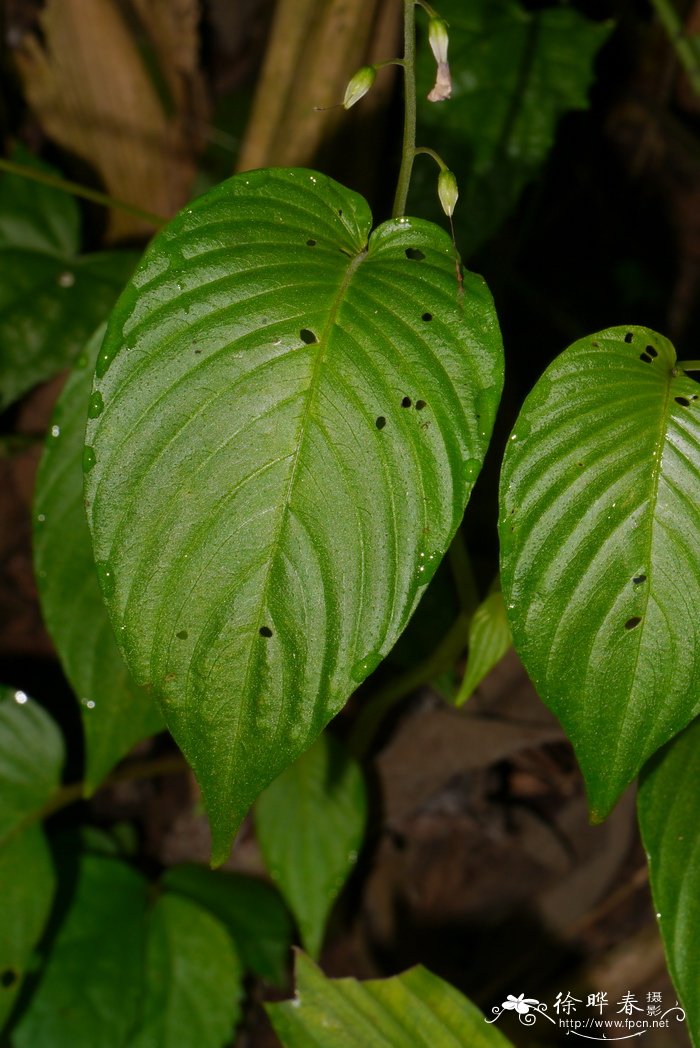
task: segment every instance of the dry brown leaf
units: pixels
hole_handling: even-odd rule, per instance
[[[42,40],[36,35],[25,35],[16,53],[16,63],[28,101],[47,134],[65,149],[75,154],[95,168],[109,195],[156,214],[170,215],[185,203],[194,172],[193,153],[186,145],[185,126],[192,114],[183,115],[185,81],[198,81],[193,67],[196,8],[195,0],[180,0],[176,7],[185,16],[180,44],[162,71],[178,109],[168,116],[148,73],[135,40],[113,0],[48,0],[40,20]],[[117,239],[143,233],[148,227],[135,218],[113,210],[110,217],[110,238]],[[149,27],[164,26],[172,21],[159,4],[150,6]]]

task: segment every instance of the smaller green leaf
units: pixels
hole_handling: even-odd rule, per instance
[[[260,976],[280,985],[285,981],[287,962],[293,931],[290,915],[278,892],[263,881],[240,874],[218,871],[192,864],[185,864],[168,869],[161,880],[169,890],[194,900],[215,916],[228,930],[245,967]]]
[[[19,246],[27,249],[54,255],[70,255],[75,253],[79,247],[80,221],[78,207],[74,198],[66,192],[18,175],[4,173],[0,178],[0,250]],[[56,175],[55,169],[37,158],[22,146],[18,146],[13,152],[11,158],[13,162],[50,175]]]
[[[106,317],[138,257],[134,252],[115,251],[79,256],[79,214],[76,201],[67,194],[17,175],[4,174],[0,179],[0,410],[32,388],[70,365],[97,324]],[[23,151],[16,158],[24,164],[50,172],[54,170]]]
[[[363,839],[366,816],[366,793],[362,772],[339,741],[325,733],[261,795],[254,810],[258,838],[268,868],[296,918],[304,945],[314,958],[320,951],[327,917],[334,902],[355,863]]]
[[[36,990],[13,1032],[13,1046],[19,1048],[124,1048],[134,1027],[142,984],[146,921],[147,887],[145,880],[125,864],[94,856],[84,856],[80,863],[75,891],[63,921],[50,947],[50,952]]]
[[[697,551],[700,540],[700,387],[678,367],[674,347],[667,339],[644,327],[627,326],[608,329],[576,341],[549,366],[527,398],[508,442],[501,473],[500,512],[501,580],[515,647],[541,698],[560,719],[575,750],[585,778],[593,820],[602,820],[649,757],[700,713],[700,586]]]
[[[91,338],[57,402],[37,478],[34,507],[34,553],[36,574],[44,619],[59,654],[63,669],[79,700],[85,739],[85,783],[90,793],[136,742],[163,729],[163,719],[148,693],[134,683],[118,648],[99,587],[83,500],[83,450],[87,415],[99,410],[99,402],[90,399],[93,371],[104,333],[104,325]]]
[[[61,733],[50,716],[21,690],[2,686],[0,690],[0,847],[27,822],[36,817],[59,784],[64,758],[64,748]]]
[[[351,978],[330,980],[306,957],[299,953],[296,965],[297,988],[295,1000],[266,1006],[267,1013],[285,1048],[308,1048],[312,1045],[322,1048],[466,1048],[513,1048],[495,1027],[487,1024],[481,1012],[457,990],[420,965],[390,979],[361,982]]]
[[[700,926],[700,795],[698,791],[700,780],[700,720],[696,720],[651,760],[642,773],[638,798],[639,825],[648,859],[652,892],[671,977],[687,1015],[688,1031],[695,1047],[700,1046],[700,954],[696,937]]]
[[[149,918],[144,992],[140,1018],[135,1031],[128,1041],[129,1048],[219,1048],[231,1041],[234,1028],[241,1019],[242,967],[226,930],[220,922],[194,902],[167,893],[156,901]]]
[[[461,706],[470,697],[476,688],[507,652],[511,646],[512,640],[501,589],[496,589],[488,595],[475,612],[469,626],[468,653],[467,663],[464,676],[455,699],[455,706]]]
[[[6,1022],[24,978],[29,960],[47,922],[55,889],[55,875],[49,849],[42,829],[36,825],[28,828],[16,836],[0,850],[0,896],[2,912],[0,923],[0,1030]]]

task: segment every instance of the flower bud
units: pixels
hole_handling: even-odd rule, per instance
[[[437,18],[431,18],[429,22],[429,43],[437,64],[448,62],[447,56],[449,41],[447,29],[447,24],[443,19]]]
[[[453,172],[445,168],[440,171],[438,182],[438,194],[443,211],[448,217],[452,217],[459,195],[457,181]]]
[[[363,66],[356,72],[347,85],[343,102],[343,107],[347,110],[357,103],[371,88],[376,78],[376,68],[373,66]]]
[[[452,87],[450,71],[447,57],[449,41],[446,22],[439,18],[431,18],[429,24],[429,42],[437,64],[437,72],[435,84],[427,97],[429,101],[434,102],[442,101],[450,98]]]

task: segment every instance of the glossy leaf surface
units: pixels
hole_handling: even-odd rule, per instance
[[[700,386],[677,370],[674,348],[666,339],[644,328],[613,328],[574,343],[548,368],[526,401],[508,443],[501,479],[501,578],[516,648],[541,697],[559,717],[575,748],[585,776],[594,819],[602,819],[647,758],[700,712],[700,583],[696,566],[700,537]]]
[[[78,698],[85,737],[85,779],[88,790],[93,789],[137,741],[162,729],[163,723],[159,709],[147,693],[136,686],[119,651],[98,582],[84,506],[82,466],[85,428],[89,407],[93,369],[105,328],[101,328],[91,339],[64,388],[55,409],[37,479],[34,508],[34,553],[37,581],[44,619],[58,652],[65,673]]]
[[[453,246],[446,232],[416,218],[387,222],[369,236],[371,217],[365,200],[323,176],[302,170],[269,170],[239,175],[199,198],[156,237],[113,314],[98,364],[95,391],[104,410],[87,426],[87,492],[96,558],[117,634],[137,682],[150,685],[164,705],[168,725],[199,777],[212,823],[214,860],[223,861],[238,823],[258,793],[309,745],[396,641],[457,527],[488,443],[502,382],[501,342],[492,301],[482,279],[466,273],[460,294]]]
[[[700,1045],[700,961],[697,932],[700,925],[700,795],[697,787],[700,782],[700,721],[696,721],[651,760],[642,774],[638,799],[639,822],[644,846],[647,853],[652,891],[671,976],[687,1015],[688,1032],[695,1046]]]
[[[51,377],[71,364],[96,326],[104,319],[138,258],[133,252],[113,251],[81,256],[79,240],[80,223],[78,205],[68,194],[16,175],[2,174],[0,183],[0,410],[36,384]],[[14,159],[50,172],[48,167],[22,151]]]
[[[74,894],[54,940],[35,992],[13,1033],[13,1044],[18,1048],[96,1048],[124,1048],[133,1032],[141,990],[145,942],[147,887],[145,880],[121,862],[90,856],[82,858]]]
[[[42,707],[19,689],[0,687],[0,848],[27,822],[37,818],[42,808],[59,784],[64,758],[63,738],[55,723]]]
[[[460,706],[469,698],[481,682],[506,653],[512,644],[512,640],[502,593],[499,588],[489,594],[476,610],[469,625],[468,655],[465,672],[455,700],[455,705]]]
[[[228,930],[245,967],[256,974],[279,985],[284,982],[293,932],[290,915],[278,892],[270,885],[256,878],[223,871],[215,871],[192,863],[173,867],[164,873],[163,882],[170,890],[197,902],[215,916]]]
[[[314,958],[320,953],[326,921],[332,905],[353,867],[363,840],[366,817],[366,791],[361,769],[338,740],[325,732],[309,750],[275,780],[260,797],[255,808],[256,831],[266,864],[297,920],[305,948]]]
[[[487,1024],[481,1012],[453,987],[422,967],[416,967],[389,979],[360,982],[352,978],[329,980],[304,954],[298,954],[296,966],[296,999],[265,1007],[284,1048],[308,1048],[312,1045],[327,1048],[465,1048],[509,1048],[510,1044],[495,1027]]]
[[[135,1033],[128,1041],[129,1048],[218,1048],[231,1043],[234,1029],[240,1018],[242,991],[242,969],[227,931],[216,919],[195,903],[166,893],[156,901],[149,916],[144,981],[140,1013]]]
[[[460,198],[455,213],[459,247],[466,257],[495,232],[516,203],[524,187],[535,177],[553,146],[559,120],[567,111],[586,109],[597,53],[611,31],[611,23],[592,22],[568,6],[551,6],[532,12],[513,0],[444,0],[439,7],[440,14],[449,24],[449,56],[453,87],[451,100],[437,106],[424,99],[435,78],[435,62],[426,43],[419,48],[419,136],[445,156],[458,179]],[[433,165],[421,159],[416,171],[420,197],[434,197],[437,178]]]
[[[0,849],[0,904],[2,915],[0,922],[0,1031],[8,1018],[25,975],[32,953],[44,930],[50,912],[55,886],[55,876],[49,849],[41,827],[33,824],[15,836]]]

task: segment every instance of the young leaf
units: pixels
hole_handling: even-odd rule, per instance
[[[481,682],[507,652],[512,643],[511,635],[502,594],[500,589],[496,589],[487,596],[477,609],[469,625],[468,655],[466,669],[455,700],[455,705],[460,706],[469,698]]]
[[[0,849],[0,895],[2,914],[0,921],[0,1031],[6,1022],[24,978],[29,960],[47,922],[55,889],[55,876],[50,853],[43,831],[38,825],[33,825],[20,832]]]
[[[36,990],[13,1032],[13,1045],[17,1048],[96,1048],[121,1048],[128,1043],[136,1017],[143,974],[147,889],[146,881],[122,862],[86,855],[81,859],[75,892],[55,938]]]
[[[23,691],[2,686],[0,690],[0,847],[4,846],[25,824],[37,818],[43,807],[59,784],[64,758],[63,740],[60,732],[52,719],[39,704],[30,699]]]
[[[57,649],[65,673],[79,700],[85,738],[85,782],[89,792],[96,787],[112,767],[137,741],[162,729],[162,716],[149,694],[135,685],[117,647],[97,579],[83,499],[83,448],[87,413],[96,410],[95,401],[90,401],[92,373],[104,333],[104,326],[92,337],[69,379],[57,403],[38,474],[34,502],[34,556],[37,581],[44,619]]]
[[[639,824],[648,859],[652,891],[671,976],[687,1015],[688,1032],[696,1048],[700,1043],[700,955],[697,945],[697,931],[700,924],[700,801],[698,793],[700,778],[700,721],[696,721],[653,758],[642,773],[638,801]]]
[[[283,984],[293,932],[290,915],[278,892],[264,881],[240,874],[217,871],[193,864],[186,864],[169,868],[161,879],[166,888],[197,902],[215,916],[228,930],[245,967],[258,975],[279,985]]]
[[[327,1048],[465,1048],[513,1048],[496,1027],[487,1024],[481,1012],[453,987],[420,966],[388,979],[363,982],[350,978],[330,980],[306,957],[299,952],[296,965],[296,995],[295,1000],[266,1005],[267,1013],[285,1048],[308,1048],[311,1044]]]
[[[369,235],[371,218],[366,201],[321,174],[281,168],[237,175],[197,200],[155,238],[113,314],[98,364],[95,389],[105,410],[87,426],[86,489],[98,569],[120,643],[138,683],[150,684],[164,706],[166,720],[202,784],[212,826],[214,859],[222,862],[240,820],[258,793],[304,750],[394,644],[449,543],[483,460],[502,384],[501,340],[490,294],[479,277],[466,273],[460,286],[452,241],[443,230],[417,219],[391,220]]]
[[[107,314],[138,258],[133,252],[115,251],[79,256],[79,215],[76,202],[68,194],[16,175],[4,174],[0,178],[0,343],[3,349],[0,371],[0,410],[38,383],[51,377],[70,365],[95,327]],[[49,171],[53,170],[22,151],[15,156],[20,162]]]
[[[602,819],[648,757],[700,712],[700,648],[696,625],[700,618],[700,583],[696,566],[700,533],[700,387],[676,368],[676,355],[669,341],[644,328],[613,328],[574,343],[547,370],[525,402],[508,444],[502,468],[500,522],[502,584],[516,648],[541,696],[560,719],[575,748],[585,776],[594,820]]]
[[[215,918],[193,902],[166,893],[156,901],[149,916],[144,988],[136,1030],[128,1039],[129,1048],[218,1048],[230,1042],[234,1028],[241,1018],[242,968],[226,930]]]
[[[419,122],[421,133],[442,156],[449,157],[460,188],[460,202],[454,213],[460,249],[467,256],[496,231],[513,208],[526,185],[535,177],[553,147],[558,121],[568,111],[587,108],[596,55],[611,31],[611,22],[592,22],[570,6],[551,6],[533,12],[512,0],[441,0],[439,12],[449,25],[450,61],[453,91],[449,102],[438,107],[423,100],[435,77],[435,62],[428,46],[418,48]],[[434,196],[434,172],[426,165],[417,165],[417,183],[426,199]]]
[[[315,958],[320,952],[327,917],[335,900],[353,867],[363,840],[366,816],[366,792],[361,770],[338,740],[325,732],[309,750],[275,780],[259,798],[255,810],[256,831],[266,864],[296,918],[305,948]]]

